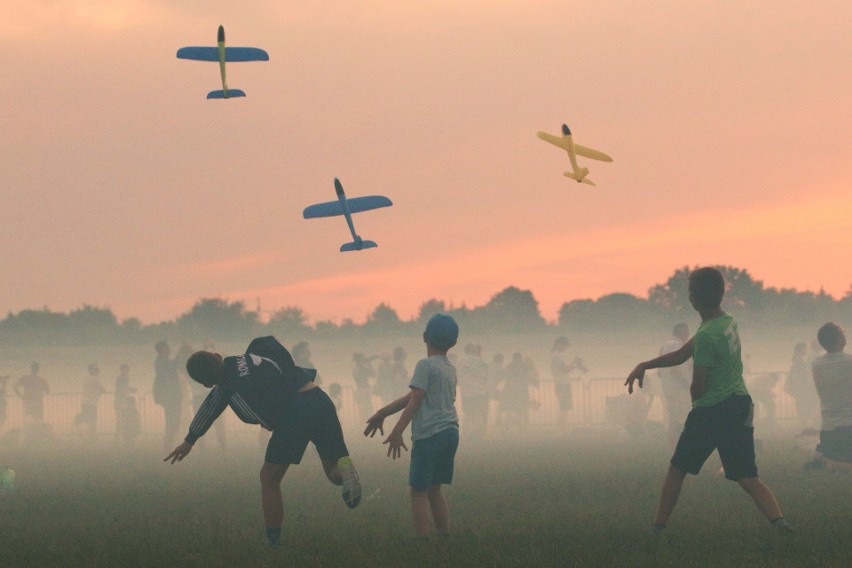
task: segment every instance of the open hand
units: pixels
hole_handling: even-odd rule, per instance
[[[639,388],[643,387],[645,368],[640,364],[635,367],[633,371],[629,374],[627,379],[624,384],[628,387],[628,393],[632,394],[634,390],[634,382],[638,380]]]
[[[176,447],[163,461],[169,461],[171,458],[171,463],[173,464],[177,461],[181,461],[185,457],[191,452],[193,445],[187,442],[183,442],[183,443]]]
[[[364,432],[364,436],[374,437],[377,430],[382,435],[384,435],[383,426],[384,417],[377,413],[372,416],[366,421],[367,426]]]
[[[395,460],[396,459],[401,456],[401,450],[404,449],[408,451],[401,434],[397,434],[392,432],[383,443],[389,445],[387,456]]]

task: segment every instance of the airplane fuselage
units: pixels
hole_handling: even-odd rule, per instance
[[[224,98],[228,98],[228,90],[226,76],[226,69],[225,65],[226,59],[225,36],[224,27],[220,24],[217,34],[217,44],[218,48],[220,72],[221,76],[224,94]]]
[[[573,137],[567,124],[563,124],[562,127],[563,140],[565,141],[565,149],[568,155],[571,166],[577,182],[582,182],[584,177],[588,174],[588,168],[580,168],[577,162],[575,149],[574,148]]]
[[[351,234],[356,245],[359,245],[362,241],[361,237],[358,236],[355,231],[351,213],[342,185],[336,177],[334,180],[335,189],[338,200],[340,202],[343,212],[345,218]]]

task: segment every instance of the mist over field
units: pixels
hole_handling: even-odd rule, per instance
[[[595,566],[605,564],[663,566],[749,565],[760,566],[839,566],[849,563],[849,477],[803,467],[814,456],[819,418],[801,416],[787,386],[795,345],[805,343],[808,361],[823,352],[813,345],[818,325],[831,319],[848,324],[849,301],[807,293],[729,294],[727,308],[739,317],[746,381],[756,405],[757,461],[761,478],[773,489],[796,532],[791,539],[778,538],[738,485],[725,480],[715,453],[696,479],[689,479],[665,538],[650,539],[649,528],[672,447],[657,373],[647,373],[646,388],[628,397],[623,382],[636,363],[655,357],[679,320],[696,329],[699,317],[685,308],[675,286],[665,286],[647,300],[623,294],[564,304],[557,322],[545,322],[530,291],[507,288],[482,307],[453,307],[436,300],[425,302],[418,318],[402,321],[390,306],[380,305],[362,322],[309,322],[297,307],[266,315],[237,302],[206,298],[173,321],[147,325],[117,321],[107,310],[86,306],[70,314],[26,310],[0,321],[0,366],[3,418],[0,428],[0,467],[13,468],[15,479],[0,495],[0,564],[5,566],[226,565],[350,566],[373,565],[428,566]],[[218,419],[225,431],[212,428],[181,463],[173,465],[161,461],[183,437],[193,414],[191,383],[183,376],[181,422],[177,438],[164,440],[164,410],[153,401],[155,342],[165,340],[174,358],[179,349],[213,349],[225,355],[242,354],[253,337],[271,333],[318,370],[319,383],[334,399],[348,446],[363,483],[362,504],[349,511],[341,501],[339,488],[327,482],[313,446],[284,477],[284,550],[277,555],[264,547],[258,476],[268,435],[227,411]],[[454,536],[438,544],[414,541],[407,484],[409,453],[395,461],[387,458],[382,436],[363,438],[364,420],[375,410],[404,393],[415,363],[427,353],[422,338],[423,322],[434,310],[451,312],[461,324],[459,342],[449,353],[459,372],[457,404],[462,419],[454,483],[446,488]],[[489,366],[489,408],[484,431],[466,406],[465,359],[476,351]],[[562,417],[551,369],[554,341],[567,337],[566,360],[582,362],[571,381],[572,406]],[[29,418],[14,386],[35,361],[48,385],[42,422]],[[133,428],[116,431],[129,410],[114,397],[121,364],[126,364]],[[100,384],[94,429],[81,418],[94,363]],[[366,384],[354,376],[354,353],[362,353],[372,369]],[[394,360],[405,372],[388,382]],[[496,355],[502,355],[504,373],[492,365]],[[513,357],[524,365],[504,372]],[[386,434],[396,421],[385,421]]]

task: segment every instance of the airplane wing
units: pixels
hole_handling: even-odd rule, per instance
[[[180,48],[177,52],[177,58],[201,61],[219,61],[218,47],[199,47],[193,46]]]
[[[259,48],[243,47],[225,47],[225,58],[226,62],[267,61],[269,57],[267,52]],[[177,53],[178,58],[202,61],[219,61],[219,52],[217,47],[199,47],[198,46],[180,48]]]
[[[303,214],[303,218],[307,219],[343,215],[343,209],[340,201],[334,201],[311,205],[304,209]]]
[[[537,136],[541,139],[560,148],[567,151],[568,149],[568,142],[561,136],[556,136],[542,131],[538,131]]]
[[[225,47],[225,58],[226,62],[266,61],[270,60],[269,59],[268,53],[262,49],[249,47]],[[216,58],[218,61],[218,53]]]
[[[383,196],[364,196],[362,197],[350,198],[346,200],[349,207],[350,213],[356,213],[384,207],[392,206],[391,200]],[[326,217],[343,215],[344,211],[340,201],[332,201],[323,203],[312,205],[304,209],[303,214],[303,218],[307,219],[312,218]]]
[[[611,162],[614,160],[610,156],[602,152],[582,146],[574,144],[574,150],[576,154],[585,157],[606,162]]]
[[[346,199],[351,213],[361,212],[379,208],[391,206],[392,202],[389,198],[382,196],[364,196],[360,197]]]

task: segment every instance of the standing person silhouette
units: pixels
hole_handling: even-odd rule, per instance
[[[32,362],[30,369],[30,374],[20,377],[13,387],[14,392],[21,398],[24,404],[24,414],[35,422],[42,422],[44,415],[44,396],[49,393],[49,386],[47,382],[39,373],[40,367],[38,362]]]
[[[155,378],[153,386],[153,396],[154,402],[163,408],[165,421],[163,441],[164,449],[168,450],[173,445],[178,433],[180,425],[180,417],[183,401],[183,390],[180,383],[175,360],[170,358],[171,352],[169,345],[164,341],[160,341],[154,346],[157,354],[154,365],[155,371]]]
[[[774,494],[758,477],[755,459],[753,418],[754,406],[745,386],[740,339],[736,322],[732,316],[722,310],[721,303],[725,290],[725,279],[720,271],[711,266],[694,270],[689,276],[689,301],[700,316],[701,322],[694,336],[678,350],[638,364],[625,381],[629,393],[633,393],[634,382],[638,380],[641,389],[646,370],[680,365],[693,358],[693,374],[690,389],[693,404],[676,447],[663,485],[653,526],[653,533],[662,533],[677,502],[687,474],[697,475],[706,460],[714,450],[718,450],[726,478],[737,482],[750,495],[760,511],[778,530],[792,531],[784,518]]]

